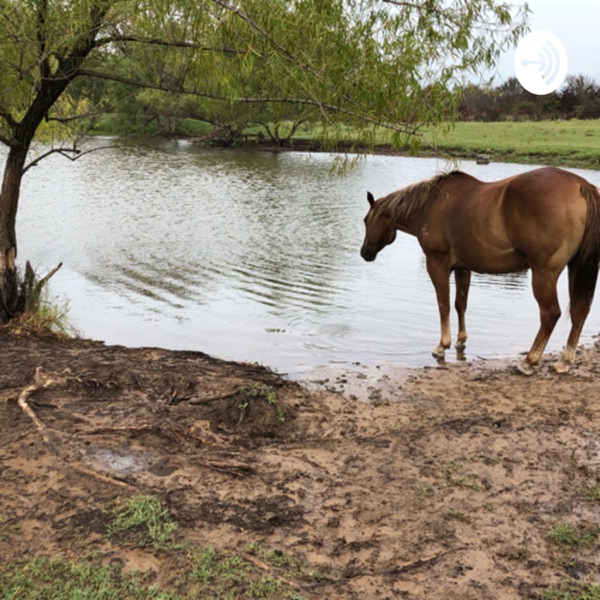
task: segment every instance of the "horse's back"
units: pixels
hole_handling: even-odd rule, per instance
[[[492,273],[512,272],[552,261],[563,268],[577,252],[582,240],[587,217],[587,203],[581,192],[582,185],[591,185],[582,178],[562,169],[549,167],[534,170],[494,182],[483,182],[467,174],[459,173],[450,177],[428,216],[425,234],[419,237],[425,253],[449,253],[453,267],[463,267],[474,271]]]

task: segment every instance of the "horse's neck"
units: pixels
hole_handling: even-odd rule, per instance
[[[394,225],[396,229],[410,235],[417,236],[421,228],[423,208],[419,210],[415,210],[405,215],[399,215],[395,217]]]
[[[397,197],[389,202],[400,202],[395,206],[390,206],[393,215],[395,228],[411,235],[417,236],[420,232],[426,215],[429,210],[432,199],[431,195],[432,189],[428,182],[423,182],[407,189],[404,193],[400,192],[404,197]]]

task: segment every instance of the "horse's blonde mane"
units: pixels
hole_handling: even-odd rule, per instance
[[[381,202],[381,209],[394,220],[404,220],[414,212],[424,207],[433,195],[437,194],[439,184],[457,172],[453,171],[441,173],[429,179],[418,182],[396,191],[383,198]]]

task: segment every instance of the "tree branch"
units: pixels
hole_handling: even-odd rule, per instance
[[[384,127],[391,130],[409,135],[422,137],[423,133],[419,133],[420,125],[409,126],[405,123],[400,124],[383,121],[378,118],[372,117],[367,114],[348,109],[342,107],[308,98],[280,97],[252,97],[232,98],[225,95],[199,91],[181,87],[173,88],[166,85],[139,81],[120,76],[87,69],[78,69],[78,75],[107,80],[143,88],[194,96],[221,101],[234,102],[244,104],[288,104],[302,106],[308,106],[318,108],[324,115],[328,112],[339,114],[368,123]]]
[[[284,47],[277,43],[269,33],[262,27],[252,19],[243,11],[239,8],[232,6],[223,0],[213,0],[217,5],[232,13],[241,19],[266,39],[281,53],[294,62],[297,58]]]
[[[115,144],[102,146],[83,151],[76,148],[53,148],[47,151],[28,164],[23,170],[23,173],[27,172],[30,168],[35,167],[44,159],[53,154],[59,154],[72,162],[74,162],[86,155],[96,151],[122,147],[121,145]]]
[[[46,20],[48,8],[48,0],[40,0],[37,11],[37,37],[39,57],[40,76],[41,80],[47,79],[50,75],[51,71],[47,51]]]
[[[129,42],[175,48],[185,48],[202,51],[236,55],[242,53],[241,51],[233,48],[219,48],[197,44],[193,42],[181,41],[169,41],[158,38],[145,38],[141,36],[127,35],[115,35],[97,39],[93,46],[97,48],[113,43],[129,43]]]

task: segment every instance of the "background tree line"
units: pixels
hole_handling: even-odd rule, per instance
[[[525,120],[560,119],[593,119],[600,118],[600,85],[586,75],[568,75],[564,84],[556,91],[547,95],[534,95],[523,88],[515,77],[510,78],[505,82],[495,87],[470,84],[463,89],[459,109],[459,119],[466,121],[473,120],[482,121]]]
[[[83,80],[73,88],[73,97],[77,103],[96,106],[97,114],[86,121],[86,128],[101,133],[125,133],[148,132],[170,135],[186,134],[198,136],[222,145],[235,143],[243,139],[248,127],[255,127],[257,135],[279,145],[290,144],[292,137],[303,124],[319,122],[321,116],[319,107],[290,103],[281,104],[216,102],[214,100],[176,93],[168,93],[155,89],[132,89],[130,85],[119,81]],[[459,90],[458,119],[465,121],[540,120],[547,119],[600,119],[600,85],[586,75],[569,75],[559,90],[543,96],[533,94],[524,89],[514,76],[498,86],[470,84]],[[254,85],[248,81],[248,90]]]

